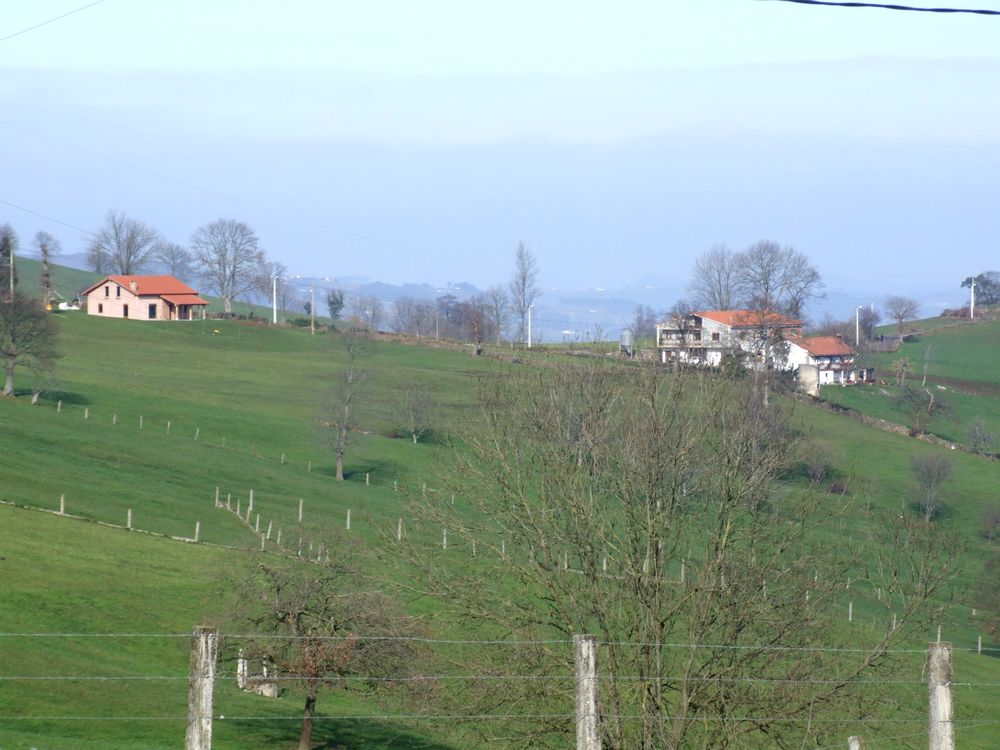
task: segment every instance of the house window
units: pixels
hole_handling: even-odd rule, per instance
[[[120,298],[121,294],[121,287],[119,286],[117,287],[116,288],[116,298]]]
[[[154,302],[154,304],[149,304],[148,309],[148,319],[156,319],[157,315],[157,306]]]
[[[105,286],[104,290],[105,292],[105,299],[108,299],[110,295],[110,290],[109,286]]]
[[[695,331],[691,333],[691,336],[692,340],[697,341],[701,341],[701,332],[699,331]]]
[[[128,304],[124,304],[126,305],[123,305],[123,317],[128,319],[129,315],[129,311]]]
[[[719,341],[720,339],[720,333],[718,332],[712,332],[711,337],[712,341]]]
[[[99,314],[103,313],[103,303],[99,303],[98,306],[98,312]]]

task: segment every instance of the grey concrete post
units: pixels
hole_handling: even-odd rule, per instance
[[[863,750],[864,746],[863,739],[859,736],[852,736],[848,738],[848,746],[849,750]]]
[[[213,693],[218,651],[218,632],[214,627],[200,626],[195,628],[191,646],[188,709],[188,720],[185,741],[185,750],[211,750],[213,702]]]
[[[598,723],[597,638],[592,635],[574,635],[575,683],[576,745],[577,750],[600,750],[601,746]]]
[[[933,643],[929,645],[928,656],[929,727],[929,750],[954,750],[953,706],[951,693],[952,675],[952,648],[950,643]]]

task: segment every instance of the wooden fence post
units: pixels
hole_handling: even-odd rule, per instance
[[[929,644],[928,657],[929,728],[929,750],[954,750],[954,741],[953,710],[951,691],[952,677],[952,652],[951,643],[938,643]]]
[[[185,741],[185,750],[211,750],[213,702],[213,693],[218,651],[218,632],[214,627],[200,626],[195,629],[191,645],[188,708],[188,720]]]
[[[593,635],[573,635],[575,670],[575,705],[576,727],[576,750],[600,750],[601,744],[598,729],[598,720],[597,638]]]

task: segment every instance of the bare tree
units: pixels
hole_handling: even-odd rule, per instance
[[[259,247],[259,241],[255,233],[247,224],[230,219],[220,219],[197,229],[191,240],[191,247],[198,272],[223,301],[225,313],[231,315],[233,302],[252,289],[257,274],[265,259],[264,253]]]
[[[370,295],[354,296],[351,300],[351,314],[353,319],[370,331],[378,330],[385,316],[385,309],[382,302],[376,297]]]
[[[354,583],[361,580],[360,571],[346,566],[343,555],[332,561],[315,562],[261,555],[243,580],[237,581],[233,619],[238,631],[249,631],[255,635],[231,645],[239,647],[249,662],[271,664],[281,677],[282,685],[300,687],[304,694],[303,717],[298,746],[299,750],[310,750],[319,691],[332,688],[377,690],[394,681],[404,681],[414,670],[417,652],[415,645],[418,632],[411,618],[403,617],[385,594],[357,587]],[[334,549],[341,549],[347,540],[342,540]],[[362,679],[347,680],[352,675]]]
[[[370,374],[362,367],[363,361],[372,353],[372,342],[364,332],[344,332],[338,336],[336,348],[346,359],[337,372],[334,390],[327,415],[321,419],[322,424],[330,430],[330,443],[336,458],[336,479],[342,482],[344,478],[344,458],[357,423],[358,403]]]
[[[275,304],[280,314],[297,307],[296,289],[287,279],[288,269],[282,262],[270,261],[264,258],[255,274],[254,283],[255,290],[260,297],[267,301],[268,305]]]
[[[496,333],[496,345],[500,344],[502,333],[506,325],[510,309],[510,299],[505,288],[500,285],[492,285],[485,291],[485,305]]]
[[[432,498],[414,500],[423,534],[448,529],[448,538],[478,545],[482,561],[471,570],[414,547],[405,564],[418,566],[421,585],[441,594],[447,616],[520,644],[470,653],[464,666],[484,674],[525,672],[539,679],[510,682],[503,691],[472,686],[458,696],[467,708],[525,706],[554,700],[547,679],[571,672],[571,653],[562,641],[585,628],[601,641],[600,732],[604,748],[813,747],[835,741],[842,710],[868,715],[880,697],[864,686],[889,666],[891,647],[926,619],[928,602],[953,573],[953,549],[940,546],[936,527],[904,521],[872,524],[874,538],[828,546],[818,541],[844,510],[819,490],[778,486],[777,479],[798,457],[798,437],[780,403],[766,409],[748,380],[647,367],[626,371],[595,363],[504,375],[482,383],[480,420],[469,420],[457,469],[441,479],[466,497],[476,512],[459,515]],[[898,621],[860,646],[855,635],[830,625],[841,616],[843,579],[870,570],[870,583],[893,593],[881,606],[897,608]],[[540,720],[505,729],[504,747],[539,747],[546,732],[566,732],[565,722]],[[753,722],[718,721],[730,717],[755,717]]]
[[[431,430],[434,418],[438,409],[438,403],[429,384],[411,381],[405,381],[396,391],[396,413],[403,418],[407,431],[410,435],[414,445]]]
[[[538,272],[537,261],[534,255],[523,242],[520,242],[515,252],[515,270],[512,278],[508,285],[510,307],[518,323],[518,333],[519,341],[523,344],[526,340],[527,323],[529,310],[540,293],[537,282]]]
[[[805,303],[810,298],[819,294],[823,285],[820,276],[805,254],[791,247],[783,247],[771,241],[759,241],[739,254],[737,290],[744,306],[753,310],[783,313],[796,318],[801,317]]]
[[[689,290],[694,304],[705,310],[730,310],[738,305],[737,291],[739,276],[739,255],[724,245],[716,245],[703,253],[695,260]]]
[[[15,258],[18,249],[19,241],[16,231],[8,224],[2,224],[0,228],[0,301],[8,301],[12,299],[17,281]]]
[[[644,338],[651,338],[655,337],[657,321],[656,312],[649,306],[640,304],[635,307],[632,320],[629,323],[627,328],[632,334],[637,344],[639,339]]]
[[[155,259],[165,267],[168,274],[185,282],[190,282],[194,275],[192,254],[188,249],[174,242],[162,241],[156,244],[154,255]]]
[[[106,216],[104,225],[95,232],[88,248],[88,257],[102,259],[101,263],[93,263],[95,270],[97,265],[108,268],[111,272],[126,275],[141,273],[152,259],[160,237],[154,228],[140,221],[130,218],[123,212],[109,210]]]
[[[1000,503],[994,501],[985,503],[980,506],[980,516],[982,524],[982,534],[985,539],[990,542],[994,542],[1000,534]]]
[[[26,297],[15,290],[13,297],[7,296],[0,302],[0,356],[3,360],[6,374],[3,396],[14,396],[14,373],[18,366],[28,366],[35,374],[50,372],[58,355],[55,346],[57,331],[55,322],[36,299]]]
[[[53,302],[54,297],[51,280],[51,259],[59,254],[61,247],[59,241],[52,235],[45,231],[41,230],[36,233],[33,243],[42,264],[41,284],[42,294],[42,304],[46,307]]]
[[[879,310],[873,306],[869,307],[863,307],[859,312],[858,324],[862,339],[872,341],[875,337],[875,328],[881,321],[881,314]]]
[[[937,453],[914,455],[911,460],[911,466],[917,490],[917,497],[916,504],[923,516],[925,522],[930,523],[945,509],[944,490],[947,483],[952,477],[954,465],[950,457]]]
[[[950,404],[935,391],[924,386],[902,385],[894,400],[895,406],[909,417],[911,425],[910,431],[912,435],[920,435],[930,431],[934,419],[939,416],[948,416],[952,414],[953,410]]]
[[[993,636],[1000,634],[1000,552],[993,551],[985,561],[976,585],[977,602],[984,615],[986,630]]]
[[[887,315],[896,322],[897,328],[897,334],[901,339],[905,333],[905,323],[910,320],[918,318],[920,310],[920,303],[915,299],[899,295],[894,295],[887,298],[884,307]]]
[[[970,446],[974,452],[980,455],[988,455],[996,442],[996,433],[989,430],[985,422],[982,418],[976,418],[968,433]]]

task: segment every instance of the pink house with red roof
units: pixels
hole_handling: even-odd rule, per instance
[[[199,297],[197,292],[173,276],[165,275],[110,275],[82,292],[87,297],[87,314],[113,318],[145,320],[194,320],[196,311],[201,311],[199,317],[203,318],[207,302]]]

